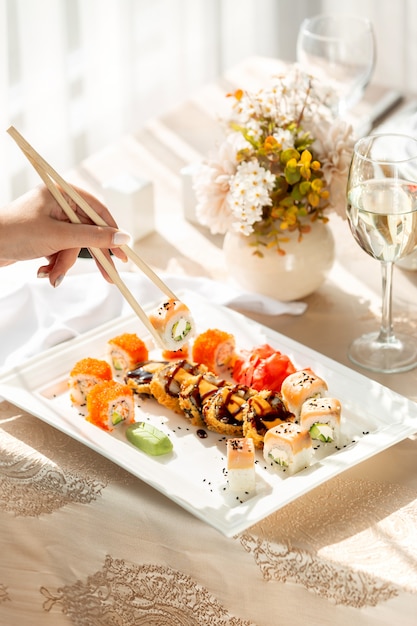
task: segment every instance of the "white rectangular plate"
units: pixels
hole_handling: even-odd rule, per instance
[[[197,429],[188,423],[185,417],[176,414],[158,404],[154,399],[138,399],[135,419],[151,422],[170,436],[174,446],[173,453],[160,457],[148,456],[126,441],[123,424],[110,434],[87,422],[70,403],[67,386],[68,374],[78,360],[87,356],[105,358],[106,340],[124,332],[135,332],[148,342],[141,324],[135,316],[119,318],[64,344],[55,347],[0,376],[0,396],[55,427],[121,466],[227,536],[234,536],[322,483],[407,437],[417,431],[417,404],[358,373],[229,309],[216,306],[188,291],[180,295],[192,312],[199,333],[209,328],[218,328],[234,334],[238,349],[245,349],[266,343],[290,357],[297,368],[309,367],[327,382],[330,394],[342,402],[342,427],[344,443],[338,450],[330,444],[322,445],[315,451],[312,466],[293,476],[287,476],[266,466],[261,453],[257,452],[256,475],[256,494],[239,498],[228,490],[226,471],[226,444],[223,436],[207,431],[207,439],[200,439],[196,433]],[[152,350],[151,357],[161,358],[159,350]]]

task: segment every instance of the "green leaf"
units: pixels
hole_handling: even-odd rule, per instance
[[[288,208],[293,207],[294,203],[294,202],[291,196],[288,196],[280,202],[280,206],[283,207]]]
[[[300,188],[302,183],[300,183],[295,185],[294,185],[292,190],[291,193],[291,198],[295,201],[300,201],[303,199],[303,195]]]
[[[294,160],[298,161],[300,157],[300,153],[296,150],[292,148],[291,148],[281,151],[281,155],[280,159],[282,164],[286,165],[291,159],[296,159]]]
[[[290,185],[293,185],[300,181],[301,176],[300,172],[298,168],[290,168],[286,167],[284,171],[285,177],[287,181]]]

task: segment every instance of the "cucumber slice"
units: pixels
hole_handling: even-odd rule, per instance
[[[131,443],[146,453],[153,456],[158,456],[166,454],[172,451],[173,447],[172,441],[170,439],[167,435],[149,423],[141,422],[136,422],[136,423],[129,425],[126,431],[126,437]]]
[[[320,423],[316,423],[311,427],[309,432],[312,439],[316,439],[325,443],[333,442],[333,429],[327,424]]]
[[[118,359],[113,359],[113,365],[115,370],[120,371],[123,369],[123,365],[121,361]]]
[[[191,330],[191,324],[187,321],[182,318],[173,325],[172,330],[172,338],[176,341],[180,341],[188,335]]]
[[[275,455],[271,452],[270,451],[268,455],[270,459],[278,465],[284,468],[288,468],[289,466],[289,464],[287,460],[281,457]]]
[[[115,410],[112,414],[112,424],[115,425],[116,425],[123,421],[123,419],[124,419],[122,415],[116,411]]]

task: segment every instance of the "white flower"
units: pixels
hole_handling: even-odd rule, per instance
[[[232,226],[233,218],[229,202],[230,181],[237,169],[236,156],[236,143],[235,138],[230,136],[220,147],[217,159],[212,159],[203,165],[194,178],[194,188],[197,200],[196,215],[201,224],[208,226],[213,234],[219,233],[224,234]]]
[[[345,193],[349,163],[353,147],[353,135],[351,127],[336,118],[332,111],[334,93],[315,79],[304,74],[294,64],[285,75],[274,77],[266,87],[255,93],[238,90],[233,95],[231,115],[226,127],[228,131],[227,139],[220,145],[217,155],[204,163],[194,181],[197,203],[196,211],[199,221],[210,228],[212,233],[224,234],[230,229],[249,235],[254,232],[261,238],[271,238],[272,244],[280,248],[276,225],[278,220],[280,231],[297,228],[301,235],[305,230],[305,219],[320,219],[326,221],[325,212],[332,208],[345,215]]]
[[[273,136],[282,147],[283,150],[285,150],[293,147],[294,140],[293,135],[290,131],[280,128],[274,132]]]
[[[354,139],[351,126],[340,120],[336,120],[326,127],[316,131],[316,138],[313,145],[320,157],[323,173],[330,191],[330,202],[333,209],[342,217],[346,217],[346,184],[350,161],[354,143]]]
[[[262,219],[262,211],[263,207],[271,205],[272,201],[269,195],[273,188],[275,183],[275,176],[269,171],[262,167],[256,159],[248,162],[244,162],[239,165],[233,178],[230,184],[231,204],[231,210],[234,216],[237,220],[233,225],[234,230],[242,230],[243,225],[246,234],[254,231],[252,225]]]

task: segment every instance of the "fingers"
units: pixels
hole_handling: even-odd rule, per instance
[[[48,278],[51,285],[56,288],[61,284],[70,268],[74,265],[78,257],[78,250],[68,250],[62,251],[50,257],[48,264],[39,267],[37,274],[38,278]],[[97,267],[104,278],[107,282],[112,283],[111,279],[99,262],[95,260]],[[109,253],[105,252],[107,258],[112,263],[111,257]]]
[[[109,250],[119,259],[124,262],[128,262],[128,257],[120,247],[129,243],[131,239],[129,235],[117,228],[117,224],[106,207],[96,198],[84,190],[77,188],[76,189],[96,212],[101,216],[108,226],[100,226],[93,224],[79,207],[74,207],[80,219],[80,223],[72,224],[65,217],[59,206],[54,203],[43,224],[44,252],[39,245],[38,255],[47,257],[48,263],[40,267],[38,273],[38,277],[48,277],[52,286],[57,287],[62,281],[68,271],[76,261],[81,248],[96,248],[101,249],[108,259],[112,262]],[[107,281],[112,282],[105,270],[97,263],[101,273]],[[60,246],[54,249],[53,245]]]
[[[68,249],[57,253],[48,258],[48,264],[40,267],[37,274],[39,278],[46,277],[48,278],[51,285],[56,288],[61,284],[69,269],[73,266],[77,259],[78,255],[78,249]]]
[[[78,257],[79,249],[69,249],[63,250],[48,257],[48,264],[39,267],[37,275],[40,278],[48,278],[51,285],[56,288],[61,284],[70,268],[74,265]],[[102,275],[107,282],[112,283],[112,280],[106,271],[96,259],[94,259],[99,270]],[[110,263],[114,265],[109,251],[104,249],[103,252]],[[114,252],[115,256],[116,251],[120,253],[120,257],[123,261],[128,257],[118,248],[116,248]]]
[[[130,235],[113,227],[105,227],[88,224],[73,224],[66,222],[56,222],[55,227],[57,231],[57,237],[56,241],[59,241],[62,248],[72,248],[76,249],[85,248],[99,248],[105,250],[112,249],[116,255],[122,260],[127,260],[125,253],[118,249],[117,255],[116,251],[121,245],[128,244],[131,240]]]
[[[118,247],[130,243],[131,239],[129,234],[119,229],[116,222],[106,206],[101,203],[95,196],[84,190],[74,186],[74,188],[99,215],[101,216],[108,226],[99,226],[91,224],[91,220],[86,216],[81,208],[75,205],[75,209],[79,215],[82,224],[70,225],[66,219],[59,222],[60,231],[58,240],[63,244],[62,249],[74,247],[109,249],[120,259],[125,262],[127,261],[127,255],[122,251]]]
[[[128,258],[124,251],[120,248],[118,247],[114,248],[111,248],[111,250],[114,256],[121,260],[122,262],[126,263],[128,260]]]

